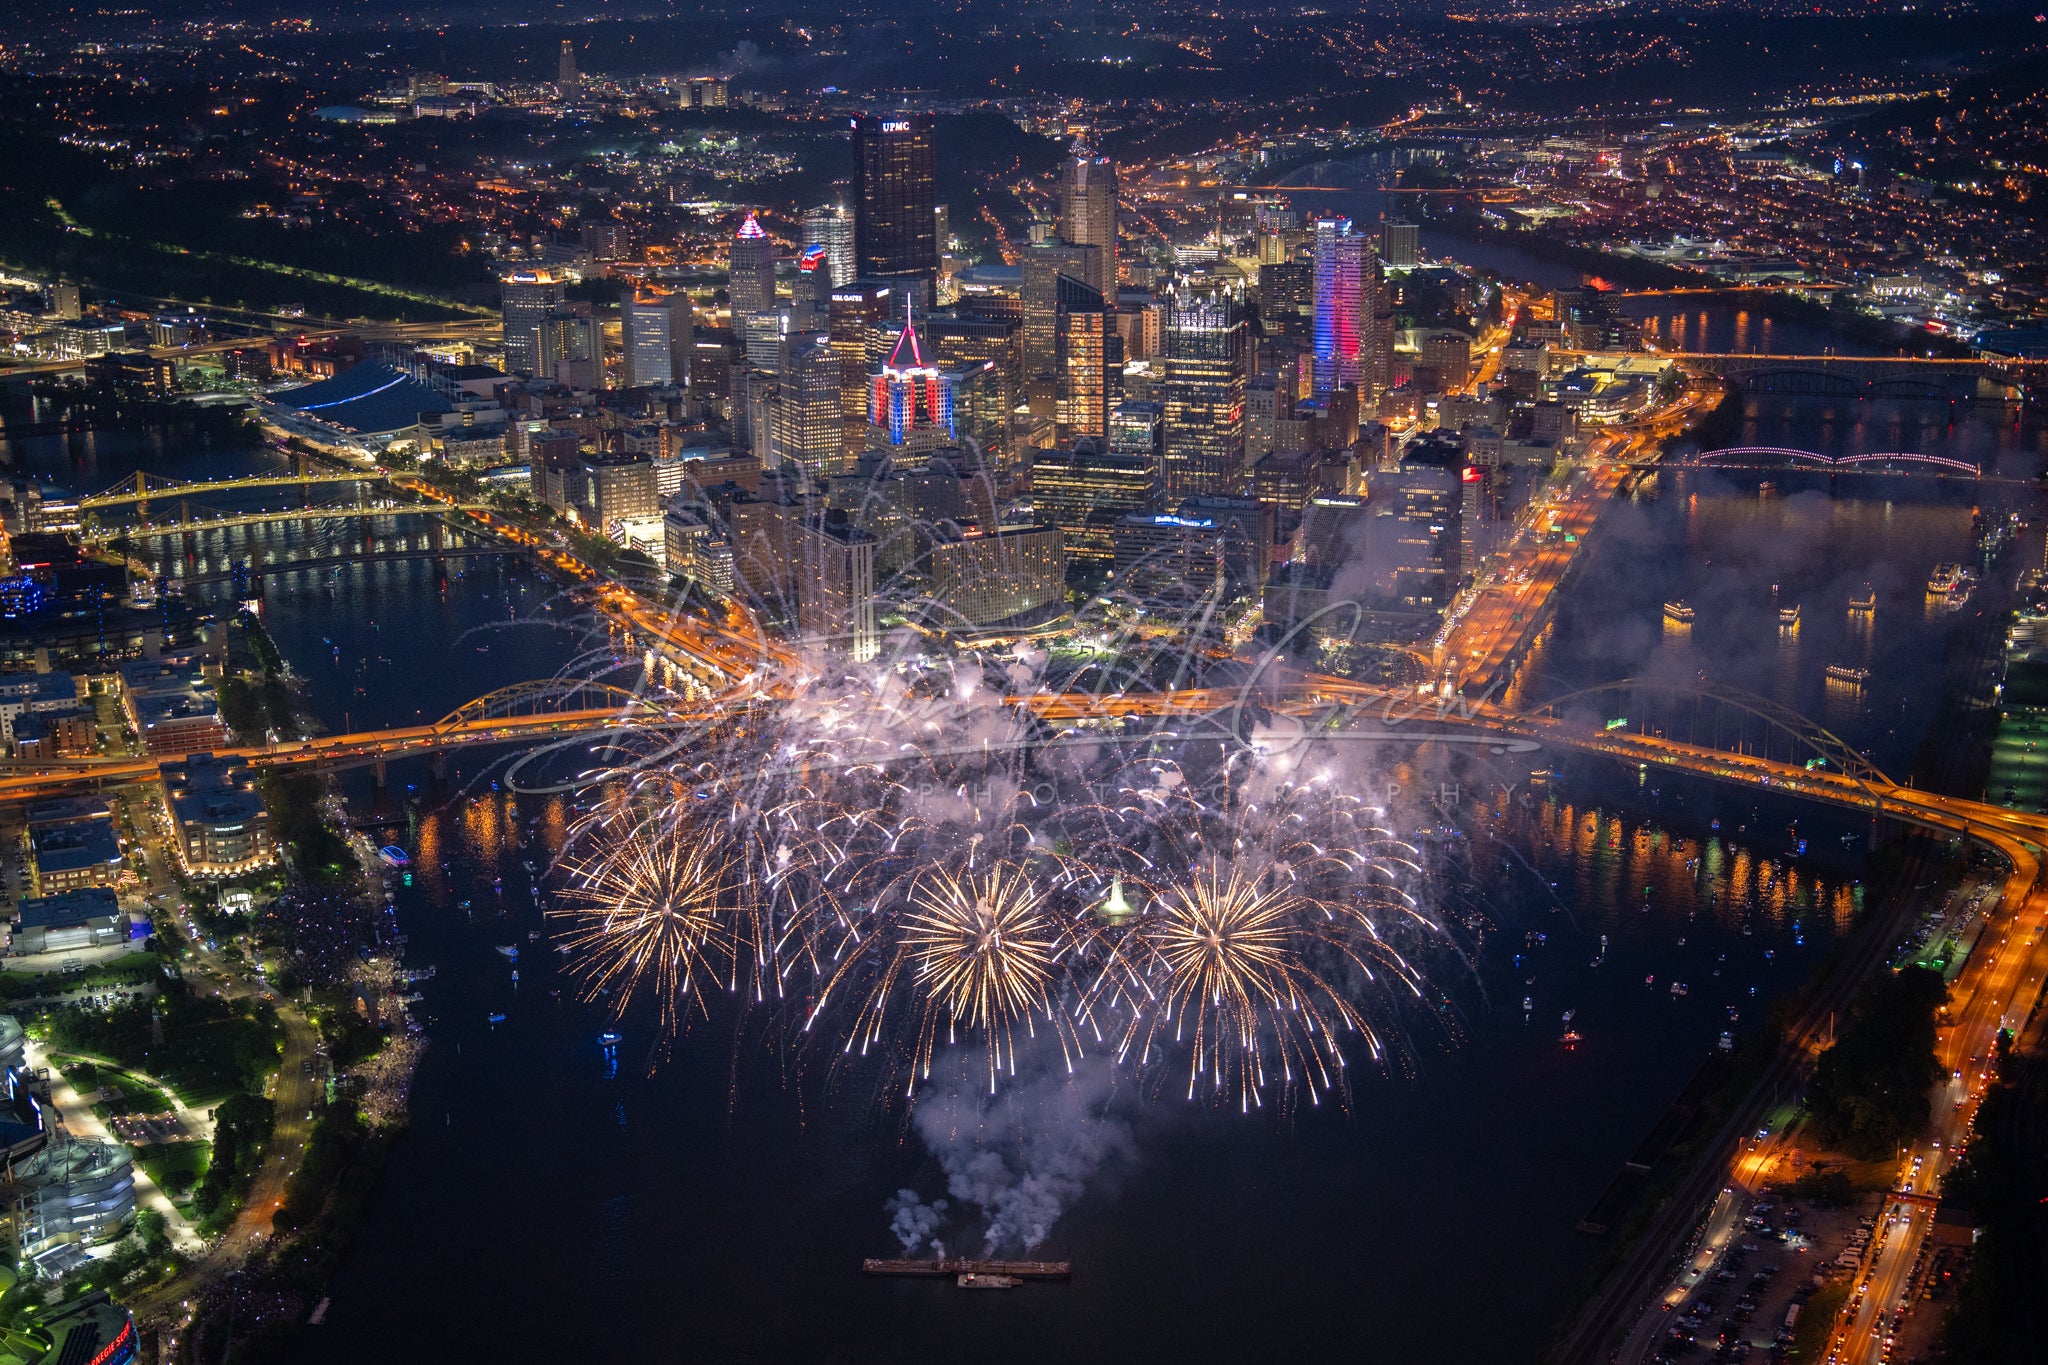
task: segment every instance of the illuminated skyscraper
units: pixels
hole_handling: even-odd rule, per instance
[[[859,281],[832,291],[828,319],[830,346],[839,361],[845,446],[849,461],[867,445],[868,378],[874,365],[870,355],[880,350],[887,323],[898,308],[898,294],[892,285],[870,281]]]
[[[688,383],[689,359],[694,348],[694,332],[689,297],[680,291],[661,297],[630,296],[621,303],[622,357],[622,381],[627,388]]]
[[[779,463],[800,465],[818,479],[839,474],[851,465],[846,456],[840,392],[839,361],[824,337],[813,336],[801,339],[794,348],[779,383],[772,416],[773,436],[772,447]]]
[[[875,538],[852,521],[844,510],[832,509],[804,521],[796,538],[799,629],[807,640],[844,650],[855,663],[873,659],[878,651],[875,605]]]
[[[742,329],[746,316],[773,311],[775,304],[775,250],[773,241],[758,223],[754,214],[749,213],[731,243],[729,291],[735,330]]]
[[[1360,363],[1360,391],[1376,395],[1392,386],[1393,371],[1394,317],[1392,297],[1387,285],[1382,261],[1376,253],[1367,252],[1362,263],[1362,285]]]
[[[507,372],[530,376],[539,374],[539,329],[544,319],[559,309],[564,299],[564,283],[548,271],[517,271],[501,280],[504,355]]]
[[[1353,232],[1349,218],[1324,218],[1316,221],[1314,254],[1314,391],[1318,396],[1359,381],[1363,258],[1367,253],[1364,238]]]
[[[818,245],[824,248],[829,272],[828,288],[839,288],[849,286],[856,277],[853,222],[844,209],[833,204],[805,210],[801,219],[803,246]]]
[[[558,66],[557,85],[562,91],[567,92],[574,90],[578,83],[579,77],[573,40],[563,39],[560,43]]]
[[[1113,302],[1117,278],[1117,172],[1113,163],[1078,145],[1061,171],[1060,236],[1069,245],[1090,246],[1098,249],[1084,282]]]
[[[915,284],[915,298],[928,304],[935,290],[939,260],[933,159],[934,135],[931,115],[903,115],[858,117],[853,124],[855,223],[854,229],[855,267],[859,278],[897,281],[906,286]]]
[[[1085,284],[1062,275],[1057,278],[1057,316],[1055,346],[1056,383],[1055,396],[1056,439],[1065,444],[1084,437],[1105,437],[1109,392],[1109,340],[1108,313],[1101,293]]]
[[[1244,354],[1247,326],[1236,300],[1221,295],[1208,297],[1176,296],[1168,311],[1165,341],[1162,495],[1169,506],[1189,496],[1219,496],[1234,493],[1243,481],[1246,386]]]
[[[1419,240],[1417,224],[1403,220],[1389,220],[1382,224],[1380,254],[1387,266],[1406,268],[1416,266],[1419,258]]]
[[[868,448],[896,456],[900,469],[920,468],[933,450],[955,442],[954,374],[925,355],[914,322],[909,301],[905,301],[905,323],[889,356],[870,379],[868,387]]]

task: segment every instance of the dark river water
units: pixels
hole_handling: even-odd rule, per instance
[[[651,1020],[631,1014],[615,1054],[599,1046],[604,1017],[564,991],[525,864],[544,870],[571,813],[564,798],[518,798],[492,788],[487,756],[463,755],[449,787],[433,787],[423,764],[395,764],[382,794],[361,771],[343,778],[353,810],[389,814],[418,871],[397,902],[410,965],[439,968],[422,987],[432,1040],[415,1089],[414,1123],[300,1358],[315,1365],[376,1359],[835,1361],[1134,1359],[1443,1362],[1534,1360],[1603,1244],[1573,1227],[1727,1029],[1739,1034],[1817,962],[1861,902],[1859,853],[1816,816],[1806,857],[1712,791],[1633,789],[1594,774],[1531,790],[1527,768],[1465,768],[1447,819],[1410,809],[1436,875],[1425,893],[1471,959],[1445,952],[1431,967],[1455,1008],[1411,1021],[1415,1065],[1388,1075],[1355,1065],[1349,1105],[1239,1115],[1163,1095],[1115,1097],[1130,1145],[1091,1179],[1041,1250],[1074,1261],[1073,1282],[973,1295],[945,1283],[864,1279],[860,1258],[897,1252],[884,1204],[900,1187],[942,1197],[944,1176],[870,1078],[767,1043],[719,1001],[650,1072]],[[1925,566],[1967,547],[1971,512],[1958,498],[1892,503],[1702,485],[1645,498],[1598,553],[1542,667],[1560,688],[1649,668],[1721,670],[1810,706],[1814,662],[1861,646],[1905,695],[1932,625],[1911,619]],[[606,640],[553,601],[549,584],[507,559],[361,563],[269,578],[262,610],[324,724],[336,730],[431,719],[492,688],[605,657]],[[173,474],[257,467],[268,457],[105,442],[89,453],[36,446],[9,452],[15,465],[56,483],[103,488],[137,466]],[[1753,618],[1767,573],[1812,605],[1813,623],[1789,658]],[[1908,743],[1890,681],[1841,724],[1872,746]],[[1861,645],[1822,621],[1866,578],[1888,595]],[[1729,648],[1664,637],[1658,604],[1683,593]],[[1396,751],[1378,760],[1432,791],[1448,776]],[[406,543],[398,518],[370,525],[371,548]],[[516,986],[497,944],[522,949]],[[1858,415],[1797,419],[1854,428]],[[1562,1047],[1565,1010],[1583,1041]],[[1760,434],[1791,420],[1757,412]]]

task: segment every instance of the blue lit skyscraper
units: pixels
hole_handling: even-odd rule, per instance
[[[1344,386],[1356,386],[1360,379],[1361,312],[1365,239],[1352,231],[1350,219],[1324,218],[1316,221],[1314,252],[1314,341],[1313,390],[1319,396]]]

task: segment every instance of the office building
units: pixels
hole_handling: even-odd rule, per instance
[[[593,390],[601,386],[602,372],[599,330],[588,302],[574,301],[549,314],[539,325],[536,375],[572,389]]]
[[[903,310],[897,287],[886,282],[862,280],[833,291],[828,318],[829,343],[840,364],[840,387],[848,461],[866,447],[869,377],[876,360],[885,353],[882,343],[889,321]]]
[[[805,210],[800,220],[804,246],[817,245],[824,247],[828,272],[827,287],[833,289],[850,286],[857,277],[854,244],[854,226],[852,220],[843,208],[834,204]]]
[[[867,449],[891,455],[899,468],[920,467],[932,451],[955,443],[955,372],[944,368],[925,354],[906,298],[904,325],[887,358],[867,382]]]
[[[1425,331],[1417,340],[1417,352],[1414,364],[1417,387],[1426,391],[1450,393],[1464,389],[1470,378],[1472,338],[1465,333],[1449,329]]]
[[[729,296],[734,329],[739,330],[750,315],[772,312],[775,306],[775,243],[759,224],[754,214],[749,212],[729,245]]]
[[[1055,439],[1064,444],[1087,437],[1105,437],[1110,391],[1110,361],[1113,335],[1103,297],[1096,289],[1062,274],[1055,278],[1054,392]]]
[[[60,820],[33,826],[30,831],[30,872],[36,894],[47,898],[88,887],[109,887],[115,884],[125,861],[111,818],[89,817],[80,819]]]
[[[1031,470],[1032,505],[1038,521],[1061,529],[1066,555],[1078,565],[1103,569],[1114,561],[1113,529],[1124,517],[1144,512],[1151,505],[1155,468],[1150,453],[1114,453],[1095,440],[1083,440],[1061,448],[1036,453]]]
[[[565,93],[573,91],[578,86],[579,76],[573,40],[562,39],[559,47],[557,81],[558,88]]]
[[[174,844],[187,875],[203,878],[235,876],[275,861],[268,808],[256,786],[254,775],[246,766],[202,752],[160,766],[167,816]]]
[[[1313,392],[1320,395],[1346,385],[1357,386],[1360,377],[1361,307],[1364,298],[1362,277],[1365,242],[1346,218],[1322,218],[1315,225],[1314,268],[1314,347]]]
[[[1375,397],[1392,387],[1395,381],[1393,356],[1395,335],[1394,306],[1391,290],[1387,286],[1383,263],[1376,253],[1366,252],[1362,261],[1360,323],[1361,327],[1359,384],[1361,393]]]
[[[617,523],[656,517],[660,512],[654,463],[650,455],[628,451],[579,452],[567,492],[567,508],[572,518],[599,534],[608,536]]]
[[[1023,327],[1023,358],[1026,387],[1025,397],[1035,416],[1053,417],[1057,409],[1059,381],[1059,335],[1063,309],[1081,297],[1072,290],[1075,283],[1087,288],[1087,279],[1099,271],[1100,249],[1092,246],[1042,243],[1033,245],[1024,253],[1020,286]],[[1098,311],[1103,308],[1100,293],[1094,291]],[[1061,280],[1070,282],[1063,291]]]
[[[1162,495],[1168,506],[1189,497],[1233,494],[1242,483],[1245,446],[1245,367],[1246,323],[1236,302],[1227,296],[1198,297],[1189,295],[1174,298],[1167,317],[1165,344]]]
[[[1182,500],[1173,513],[1139,513],[1124,517],[1112,528],[1113,568],[1125,588],[1142,596],[1167,601],[1226,598],[1257,590],[1263,585],[1272,551],[1272,510],[1246,498],[1192,497]]]
[[[875,537],[852,522],[845,510],[834,508],[803,521],[797,536],[799,573],[798,626],[805,639],[844,651],[853,663],[867,662],[879,652],[875,605]]]
[[[1117,173],[1114,163],[1078,145],[1061,170],[1059,237],[1069,245],[1096,248],[1085,267],[1084,282],[1114,304],[1117,281]]]
[[[1017,628],[1040,626],[1064,607],[1066,561],[1060,529],[1052,525],[942,533],[930,547],[927,566],[930,580],[930,624],[947,632],[1002,626]]]
[[[800,466],[814,477],[827,477],[841,472],[847,467],[841,399],[839,359],[825,337],[813,336],[799,339],[792,350],[773,401],[771,446],[776,462]]]
[[[1316,312],[1316,261],[1309,259],[1289,259],[1260,265],[1258,291],[1260,315],[1269,336],[1306,340],[1312,337]]]
[[[911,290],[919,302],[928,306],[934,297],[939,260],[934,179],[934,128],[930,114],[893,114],[860,117],[853,121],[855,270],[858,278],[891,281]]]
[[[1375,472],[1368,481],[1369,505],[1385,508],[1391,523],[1374,549],[1383,595],[1412,610],[1439,612],[1447,608],[1463,580],[1465,464],[1457,439],[1421,439],[1408,444],[1394,468]]]
[[[1387,266],[1405,269],[1415,267],[1419,262],[1418,228],[1414,223],[1397,219],[1386,221],[1381,225],[1379,254]]]
[[[680,291],[660,296],[633,294],[621,302],[622,360],[622,381],[627,388],[688,384],[694,343],[693,313],[688,295]]]
[[[540,374],[540,327],[545,320],[560,309],[565,299],[565,282],[549,271],[516,271],[501,279],[501,303],[505,365],[507,372],[531,377]]]

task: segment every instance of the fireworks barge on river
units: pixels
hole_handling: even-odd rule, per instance
[[[935,1277],[953,1276],[962,1287],[1009,1288],[1024,1280],[1065,1280],[1071,1277],[1071,1263],[1066,1261],[1028,1261],[961,1258],[921,1259],[894,1259],[870,1258],[863,1261],[863,1272],[872,1275]]]

